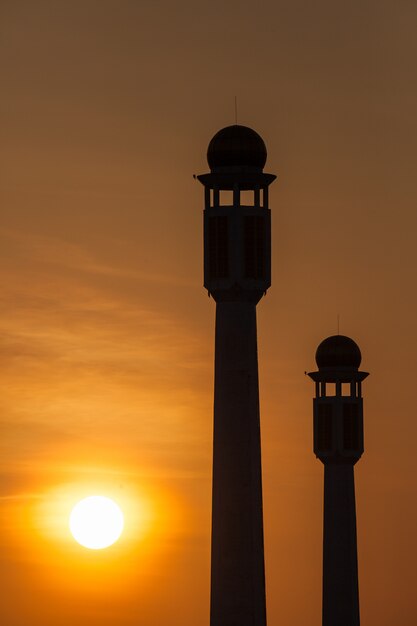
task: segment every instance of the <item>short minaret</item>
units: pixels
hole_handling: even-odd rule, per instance
[[[323,545],[323,626],[360,626],[359,603],[354,470],[354,466],[363,453],[363,404],[361,386],[368,373],[359,371],[361,352],[356,343],[348,337],[336,335],[327,338],[319,346],[316,353],[316,361],[319,371],[308,374],[316,383],[316,396],[314,400],[314,452],[324,465],[324,522]]]
[[[211,604],[210,626],[266,626],[266,620],[259,405],[256,316],[256,305],[270,285],[271,249],[270,212],[268,206],[268,188],[276,176],[262,172],[268,155],[262,138],[250,128],[234,125],[220,130],[210,142],[207,155],[211,173],[198,176],[205,189],[204,234],[204,285],[216,303],[213,477],[212,517]]]

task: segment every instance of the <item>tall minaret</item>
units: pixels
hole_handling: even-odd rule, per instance
[[[361,361],[361,353],[356,343],[350,338],[340,335],[327,337],[319,346],[316,353],[316,361],[319,371],[308,374],[316,383],[316,396],[314,400],[314,452],[324,465],[324,522],[323,545],[323,587],[322,626],[360,626],[359,603],[354,473],[354,466],[363,453],[363,405],[361,385],[369,373],[358,371]]]
[[[216,302],[213,480],[212,517],[211,626],[265,626],[266,621],[259,404],[256,315],[256,306],[270,285],[271,246],[270,213],[268,206],[268,187],[276,177],[262,172],[268,155],[262,137],[250,128],[234,124],[221,130],[210,141],[207,157],[211,173],[198,176],[205,189],[204,234],[204,285]]]

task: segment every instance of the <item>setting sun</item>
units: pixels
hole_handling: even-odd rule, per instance
[[[69,523],[70,530],[74,538],[78,543],[87,548],[96,550],[106,548],[115,543],[119,538],[123,530],[124,524],[124,516],[119,506],[112,499],[102,496],[90,496],[79,501],[74,507],[71,512]]]

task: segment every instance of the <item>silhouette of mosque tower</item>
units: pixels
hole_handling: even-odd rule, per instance
[[[211,626],[265,626],[266,622],[259,404],[256,316],[256,306],[270,285],[271,245],[270,212],[268,206],[268,188],[277,176],[262,172],[267,156],[265,144],[256,132],[246,126],[234,125],[222,129],[210,141],[207,156],[211,173],[199,175],[198,180],[205,186],[204,237],[204,286],[216,302],[214,420],[211,572]]]
[[[316,353],[317,372],[308,373],[316,384],[316,396],[314,400],[314,452],[324,465],[324,503],[322,626],[360,626],[359,603],[354,474],[354,466],[363,453],[363,405],[361,385],[369,373],[359,371],[361,352],[356,343],[346,336],[336,335],[327,338],[318,347]]]

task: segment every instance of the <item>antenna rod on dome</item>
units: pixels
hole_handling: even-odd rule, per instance
[[[235,125],[239,124],[238,123],[238,112],[237,101],[237,97],[235,94]]]
[[[340,332],[340,315],[338,312],[337,317],[337,333],[339,336]]]

